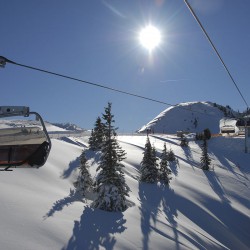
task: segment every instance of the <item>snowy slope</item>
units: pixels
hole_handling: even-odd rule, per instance
[[[197,132],[201,132],[208,127],[212,133],[219,133],[219,122],[222,117],[224,117],[224,113],[219,109],[209,102],[188,102],[186,103],[181,103],[175,106],[171,106],[162,112],[151,121],[142,127],[138,132],[146,132],[147,129],[151,129],[154,133],[168,133],[173,134],[178,131]]]
[[[127,151],[127,158],[124,162],[126,180],[131,190],[129,200],[130,207],[123,213],[112,213],[90,208],[91,196],[82,203],[72,191],[73,187],[72,183],[76,179],[80,153],[87,145],[87,138],[68,138],[70,143],[53,139],[53,147],[47,163],[40,169],[18,169],[11,172],[0,172],[0,197],[1,201],[0,212],[0,235],[1,249],[9,250],[36,249],[116,249],[249,249],[250,243],[249,231],[250,227],[249,209],[250,163],[250,154],[243,154],[244,141],[240,138],[212,138],[208,143],[214,171],[204,172],[199,168],[200,150],[200,144],[190,141],[190,148],[182,149],[179,145],[179,139],[174,136],[161,136],[151,135],[150,139],[160,155],[164,142],[173,149],[179,159],[179,166],[172,164],[173,178],[168,189],[158,184],[146,184],[138,182],[138,171],[146,138],[145,136],[119,136],[120,145]],[[91,175],[95,177],[98,157],[88,152]]]
[[[40,121],[30,120],[26,120],[22,119],[22,120],[11,119],[7,120],[3,119],[0,119],[0,129],[3,128],[19,127],[23,126],[27,127],[34,126],[42,127]],[[52,124],[48,122],[44,122],[47,130],[49,132],[54,131],[52,132],[60,131],[58,132],[66,131],[66,129],[61,128]]]
[[[85,130],[76,125],[68,122],[69,123],[53,123],[51,124],[57,126],[55,127],[64,128],[62,129],[73,131],[71,130],[76,131],[83,131]]]

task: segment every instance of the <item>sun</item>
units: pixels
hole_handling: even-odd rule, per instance
[[[161,42],[161,33],[158,28],[154,27],[156,26],[149,25],[145,27],[140,31],[139,38],[140,44],[144,47],[150,52],[158,46]]]

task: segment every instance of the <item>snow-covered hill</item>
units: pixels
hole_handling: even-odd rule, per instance
[[[83,131],[85,130],[76,125],[71,123],[51,123],[57,127],[64,128],[62,129],[73,131]]]
[[[213,137],[208,143],[209,153],[212,159],[213,171],[205,172],[200,169],[200,161],[201,151],[199,143],[191,140],[188,148],[183,149],[179,145],[181,140],[173,135],[163,135],[151,134],[150,139],[156,149],[159,157],[165,141],[168,149],[172,148],[178,159],[179,165],[174,163],[170,166],[174,176],[169,187],[165,187],[160,184],[147,184],[138,182],[140,164],[146,139],[146,135],[128,136],[118,136],[120,144],[127,154],[127,159],[123,161],[126,181],[131,190],[128,200],[129,207],[124,213],[112,213],[90,208],[94,197],[88,197],[83,201],[74,192],[73,183],[76,179],[78,172],[79,157],[83,149],[87,148],[88,137],[80,134],[76,137],[69,137],[64,129],[46,122],[47,129],[52,133],[64,133],[63,140],[52,139],[52,149],[46,165],[39,169],[16,169],[12,172],[0,172],[0,197],[1,201],[0,212],[0,247],[5,250],[56,249],[179,249],[249,249],[250,241],[249,233],[250,227],[250,196],[249,192],[250,182],[250,154],[244,154],[244,138]],[[174,133],[178,130],[187,130],[197,118],[197,131],[208,127],[214,132],[216,120],[223,116],[222,112],[208,103],[190,103],[179,105],[199,112],[191,112],[177,106],[166,110],[149,126],[154,125],[154,129],[162,129],[160,122],[171,120],[175,123],[165,123],[164,130],[168,124],[169,133]],[[0,128],[37,125],[37,121],[14,121],[7,120],[0,123]],[[95,179],[99,156],[88,151],[87,156],[89,160],[91,176]],[[182,121],[188,127],[178,127],[178,118],[180,122],[185,116],[186,122]]]
[[[22,120],[12,119],[7,120],[3,119],[0,119],[0,129],[5,128],[9,128],[25,126],[26,127],[35,126],[42,127],[40,121],[33,120],[29,120],[21,119]],[[57,132],[55,131],[62,132],[67,130],[63,128],[62,128],[52,124],[53,123],[45,122],[45,125],[48,132]]]
[[[208,127],[212,133],[219,133],[219,120],[224,117],[224,113],[220,108],[219,110],[220,105],[216,106],[209,102],[188,102],[186,103],[181,103],[175,106],[171,106],[162,112],[151,121],[138,130],[141,132],[146,132],[149,128],[152,132],[159,133],[168,133],[173,134],[178,131],[197,132],[201,132]]]
[[[172,164],[173,177],[169,188],[158,184],[138,183],[139,169],[146,137],[142,136],[118,136],[120,144],[127,153],[127,158],[124,162],[126,183],[130,186],[129,208],[123,213],[113,213],[90,208],[91,196],[83,202],[73,193],[73,182],[76,178],[79,159],[82,149],[86,148],[88,138],[69,138],[68,142],[53,139],[51,153],[46,164],[41,169],[17,169],[12,172],[0,172],[0,226],[1,232],[0,237],[1,249],[12,250],[66,249],[70,250],[83,249],[218,249],[249,249],[250,243],[249,231],[250,227],[249,211],[250,207],[250,196],[249,192],[250,182],[250,154],[243,153],[244,140],[240,138],[225,138],[221,137],[213,138],[208,142],[209,152],[212,159],[213,171],[205,172],[200,169],[199,165],[201,149],[199,143],[193,141],[189,142],[190,147],[184,149],[179,146],[179,139],[174,136],[163,136],[151,135],[150,139],[159,155],[165,141],[168,148],[172,148],[179,160],[179,166]],[[91,175],[95,177],[98,157],[88,153]]]

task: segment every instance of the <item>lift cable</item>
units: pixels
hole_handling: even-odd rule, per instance
[[[216,48],[202,24],[197,16],[191,6],[188,2],[189,1],[185,0],[184,1],[186,4],[191,13],[197,22],[208,40],[214,51],[217,55],[218,57],[225,69],[231,79],[237,90],[247,107],[248,108],[249,108],[248,104],[242,93],[239,88],[237,84],[229,70],[222,58],[220,54]]]
[[[91,85],[102,88],[117,92],[135,97],[144,99],[162,104],[170,106],[172,106],[172,104],[167,103],[163,101],[161,101],[143,96],[135,94],[121,90],[113,88],[97,83],[95,83],[88,81],[80,79],[65,75],[42,69],[31,66],[26,65],[15,62],[8,59],[4,57],[0,56],[0,58],[3,58],[6,62],[23,67],[34,70],[49,74],[76,81],[90,85]]]
[[[124,94],[139,98],[158,103],[163,104],[169,106],[178,107],[182,109],[196,113],[211,115],[206,113],[197,111],[198,110],[193,110],[183,107],[182,107],[177,104],[173,104],[167,103],[163,101],[158,100],[140,95],[125,91],[118,89],[112,88],[105,85],[84,80],[69,76],[61,74],[46,70],[18,63],[10,60],[2,56],[0,56],[0,67],[4,67],[6,63],[10,63],[15,65],[27,68],[32,70],[39,71],[43,73],[49,74],[68,79],[76,81],[90,85],[106,89]]]

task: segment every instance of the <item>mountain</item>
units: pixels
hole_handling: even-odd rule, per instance
[[[46,121],[45,123],[44,121],[47,131],[50,133],[66,133],[64,134],[70,133],[74,133],[74,132],[78,133],[86,131],[86,130],[83,129],[74,124],[70,123],[51,123]],[[23,127],[28,127],[33,126],[42,127],[40,121],[33,120],[27,119],[18,120],[12,119],[7,120],[3,119],[0,119],[0,129],[6,128]]]
[[[58,127],[62,128],[66,130],[77,131],[83,131],[85,130],[76,125],[72,123],[68,123],[70,122],[66,123],[51,123],[54,125]]]
[[[33,126],[42,127],[40,121],[33,120],[29,120],[21,119],[23,120],[13,119],[6,120],[4,119],[0,119],[0,129],[7,128],[24,127],[28,127]],[[65,129],[48,122],[44,122],[47,130],[49,132],[53,131],[54,132],[59,131],[57,132],[61,132],[65,131]]]
[[[177,131],[197,132],[201,132],[208,127],[212,133],[219,133],[219,123],[220,119],[226,115],[229,116],[234,116],[236,113],[229,106],[225,107],[214,103],[208,102],[188,102],[182,103],[168,108],[163,111],[157,116],[137,131],[141,133],[145,133],[149,129],[155,133],[163,133],[176,134]]]

